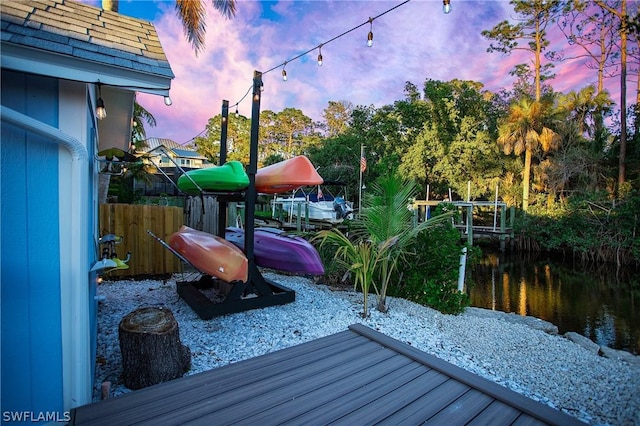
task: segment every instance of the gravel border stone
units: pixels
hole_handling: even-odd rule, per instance
[[[187,374],[197,373],[343,331],[352,323],[360,323],[515,391],[595,425],[640,425],[640,365],[631,354],[624,355],[611,349],[589,350],[558,334],[554,325],[538,319],[469,307],[462,315],[444,315],[437,311],[403,299],[389,298],[389,313],[375,311],[375,297],[370,297],[370,317],[362,319],[362,294],[348,291],[335,291],[304,278],[264,272],[265,277],[296,291],[296,301],[290,304],[232,314],[205,321],[200,319],[176,293],[175,284],[177,277],[168,280],[106,281],[99,286],[100,303],[98,317],[98,341],[94,400],[100,399],[102,382],[111,382],[111,395],[128,393],[120,378],[122,372],[118,341],[118,323],[126,314],[141,306],[162,306],[171,309],[179,325],[182,343],[190,348],[192,355],[192,368]]]

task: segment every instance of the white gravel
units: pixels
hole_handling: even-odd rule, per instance
[[[375,297],[370,297],[370,318],[362,319],[362,294],[332,290],[307,279],[264,272],[265,277],[296,291],[296,299],[293,303],[203,320],[176,294],[175,281],[186,279],[180,275],[168,280],[106,281],[99,286],[99,295],[105,298],[99,305],[95,400],[100,399],[101,383],[111,381],[111,396],[130,391],[121,383],[121,358],[118,340],[118,324],[125,315],[141,306],[162,306],[171,309],[179,325],[181,342],[190,348],[192,355],[192,368],[187,374],[197,373],[346,330],[352,323],[360,323],[529,397],[595,425],[640,425],[640,366],[599,356],[564,338],[522,324],[505,321],[498,316],[465,314],[456,316],[442,314],[435,310],[400,299],[390,298],[390,310],[385,315],[374,309]]]

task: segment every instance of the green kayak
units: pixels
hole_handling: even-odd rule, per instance
[[[177,184],[179,189],[187,194],[199,194],[198,188],[194,183],[198,185],[203,191],[235,191],[247,188],[249,184],[249,178],[245,171],[243,164],[238,161],[230,161],[221,166],[216,166],[208,168],[191,170],[179,177]]]

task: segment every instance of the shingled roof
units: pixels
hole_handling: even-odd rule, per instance
[[[11,68],[20,62],[11,61],[11,55],[18,48],[33,49],[33,54],[49,54],[48,60],[41,62],[47,65],[47,75],[52,75],[52,69],[61,68],[70,61],[84,61],[90,73],[76,77],[79,81],[96,82],[115,85],[128,85],[124,80],[139,79],[140,74],[145,76],[137,84],[142,85],[137,90],[166,95],[170,85],[170,81],[174,76],[152,23],[70,0],[30,0],[26,1],[3,1],[0,5],[3,67]]]

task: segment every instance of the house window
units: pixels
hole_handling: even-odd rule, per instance
[[[192,160],[188,159],[180,159],[180,165],[183,166],[187,167],[191,167],[192,163]]]

